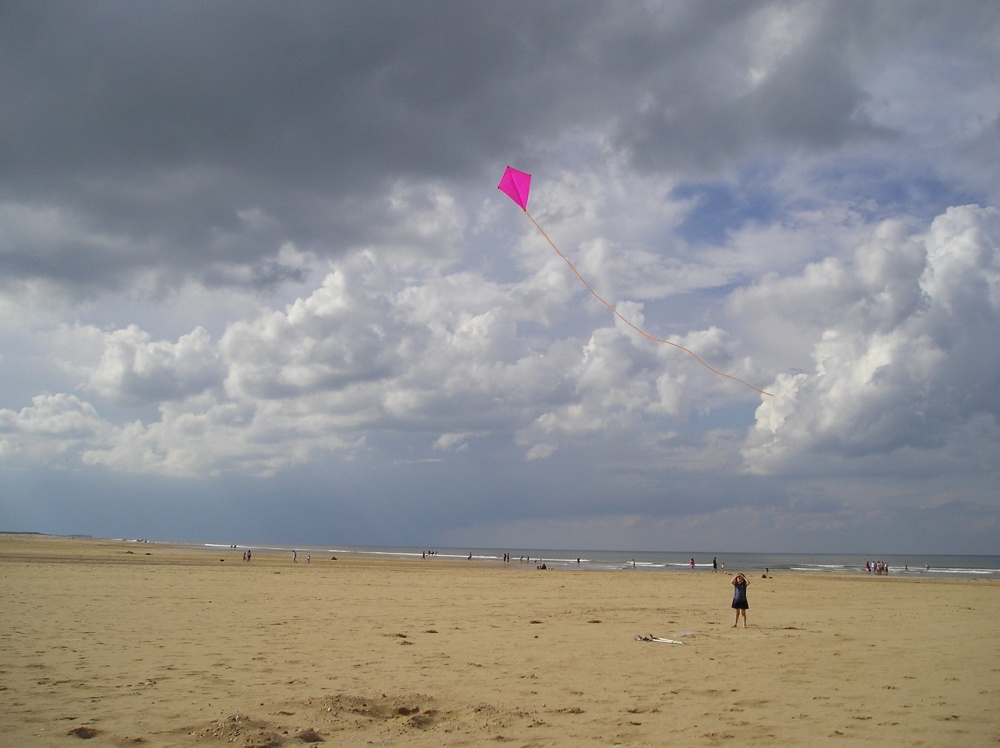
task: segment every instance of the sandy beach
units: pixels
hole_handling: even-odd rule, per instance
[[[0,743],[11,746],[214,746],[291,746],[322,742],[340,746],[656,746],[781,745],[980,746],[1000,743],[1000,584],[988,581],[802,574],[750,575],[748,628],[733,628],[730,576],[708,572],[675,573],[544,571],[516,563],[316,557],[257,556],[244,564],[241,550],[204,552],[158,544],[9,535],[0,537]],[[637,633],[677,638],[681,645],[636,641]]]

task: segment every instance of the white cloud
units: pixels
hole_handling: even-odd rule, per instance
[[[0,461],[5,463],[26,466],[39,462],[75,457],[77,450],[88,444],[102,444],[112,436],[113,429],[101,419],[92,405],[70,394],[36,395],[32,400],[32,405],[17,411],[5,409],[0,410]]]
[[[633,429],[647,419],[683,419],[684,399],[719,387],[707,372],[695,378],[685,355],[647,340],[603,309],[603,320],[586,343],[534,319],[535,309],[520,302],[548,283],[553,270],[547,262],[515,282],[499,284],[467,269],[446,273],[431,265],[412,265],[406,274],[373,250],[361,250],[333,262],[321,286],[284,307],[229,323],[216,341],[200,326],[172,341],[157,340],[134,324],[107,333],[93,325],[62,326],[53,338],[63,365],[85,392],[117,408],[157,405],[157,421],[144,416],[121,425],[103,423],[104,439],[83,450],[83,462],[105,464],[121,470],[185,475],[231,471],[269,473],[310,460],[314,454],[363,448],[368,433],[400,430],[431,447],[454,454],[468,450],[468,435],[501,429],[531,460],[550,455],[566,440]],[[679,343],[699,350],[708,362],[745,374],[747,360],[738,358],[736,343],[717,326],[676,338]],[[644,324],[642,304],[624,301],[619,309],[638,325]],[[555,257],[562,283],[572,276]],[[592,314],[590,297],[577,304]]]
[[[86,377],[83,389],[111,402],[158,402],[180,399],[220,385],[224,371],[218,353],[207,332],[200,327],[179,338],[176,343],[152,340],[150,335],[133,324],[128,327],[105,334],[92,329],[80,331],[85,337],[101,337],[102,350],[99,362],[84,370]]]
[[[756,297],[756,302],[793,298],[790,307],[807,311],[792,323],[820,333],[812,346],[813,371],[779,376],[774,385],[774,398],[763,401],[743,452],[749,470],[766,472],[778,470],[825,471],[838,460],[890,454],[907,448],[927,450],[949,443],[971,420],[1000,418],[1000,350],[992,343],[1000,326],[1000,210],[967,206],[950,209],[936,219],[918,244],[889,227],[867,245],[855,268],[829,262],[810,267],[798,279],[766,279],[743,298]],[[926,261],[922,268],[916,263],[918,245]],[[806,296],[820,302],[812,306]]]
[[[232,472],[264,476],[307,462],[318,454],[360,448],[364,439],[349,440],[338,436],[336,415],[327,411],[323,398],[305,398],[299,401],[275,403],[216,402],[202,396],[179,404],[164,404],[160,410],[160,420],[147,425],[137,421],[117,428],[104,444],[84,449],[81,456],[85,463],[103,465],[119,471],[180,476],[215,475]]]

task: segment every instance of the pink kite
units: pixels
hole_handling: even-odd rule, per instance
[[[530,189],[531,175],[525,172],[507,166],[498,186],[498,188],[506,194],[525,211],[527,211],[527,202]]]
[[[566,263],[591,294],[624,323],[643,336],[652,341],[672,346],[689,354],[703,366],[718,375],[738,382],[765,396],[772,396],[772,393],[762,390],[739,378],[715,369],[699,357],[696,353],[677,343],[650,335],[622,315],[617,309],[598,294],[583,277],[574,265],[556,246],[527,210],[528,197],[530,189],[531,174],[507,166],[498,186],[500,190],[509,196],[525,213],[550,246]]]

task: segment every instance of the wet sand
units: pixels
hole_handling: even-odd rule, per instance
[[[990,581],[795,574],[749,578],[749,628],[733,628],[730,577],[703,571],[677,573],[541,571],[522,563],[312,557],[312,563],[264,553],[244,564],[241,550],[208,553],[164,545],[32,536],[0,536],[0,744],[14,746],[156,746],[293,746],[319,742],[342,746],[595,746],[844,745],[929,746],[987,745],[1000,743],[1000,584]],[[679,638],[683,645],[639,642],[637,633]]]

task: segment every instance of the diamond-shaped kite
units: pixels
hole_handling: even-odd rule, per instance
[[[525,211],[527,211],[528,196],[530,191],[531,175],[525,172],[507,166],[498,186],[498,188],[506,194]]]

